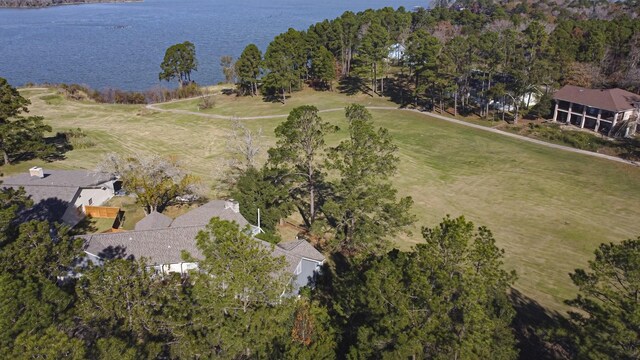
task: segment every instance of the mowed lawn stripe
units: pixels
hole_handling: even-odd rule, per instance
[[[554,309],[565,310],[562,302],[575,292],[567,274],[578,267],[584,267],[596,246],[602,242],[615,242],[639,235],[640,170],[633,166],[554,149],[446,122],[421,115],[386,111],[373,111],[376,121],[382,126],[389,128],[399,144],[402,162],[395,181],[402,194],[412,196],[416,202],[415,211],[423,224],[433,226],[447,213],[453,216],[464,215],[477,224],[488,226],[495,234],[500,246],[505,248],[507,265],[520,273],[517,288]]]

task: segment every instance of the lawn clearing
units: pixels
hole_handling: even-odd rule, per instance
[[[201,101],[199,98],[168,103],[156,106],[163,109],[177,109],[215,115],[244,117],[274,115],[287,114],[294,108],[303,105],[314,105],[320,110],[339,108],[343,108],[350,104],[356,102],[368,106],[397,106],[386,99],[376,95],[372,96],[365,94],[360,94],[349,96],[343,95],[336,92],[322,91],[317,91],[307,88],[287,99],[286,103],[261,101],[262,97],[238,97],[234,95],[225,95],[217,93],[213,97],[215,104],[211,109],[199,110],[198,105]]]
[[[500,135],[445,122],[417,113],[376,109],[372,113],[377,124],[389,128],[399,147],[400,164],[398,173],[394,180],[402,195],[411,195],[415,202],[414,211],[419,220],[412,234],[395,240],[400,248],[407,249],[421,240],[419,225],[434,226],[447,214],[453,216],[464,215],[478,225],[484,225],[493,231],[500,247],[505,249],[507,266],[518,271],[517,288],[543,305],[554,310],[567,310],[562,301],[573,296],[575,291],[567,274],[577,267],[585,267],[597,245],[603,242],[615,242],[640,235],[640,169],[632,166],[549,148]],[[81,127],[95,143],[95,147],[70,151],[64,161],[47,164],[35,161],[2,168],[4,174],[22,171],[35,164],[50,168],[94,168],[104,153],[111,151],[153,153],[178,156],[189,170],[200,176],[208,186],[212,184],[225,148],[224,135],[229,127],[229,121],[181,114],[162,113],[131,105],[107,105],[51,100],[49,90],[29,91],[32,101],[31,114],[44,116],[56,131]],[[321,109],[339,108],[350,102],[375,102],[375,106],[395,106],[381,99],[363,95],[349,97],[335,93],[318,93],[309,90],[294,95],[286,105],[261,102],[259,98],[225,99],[226,114],[222,113],[222,100],[210,111],[224,115],[254,116],[286,113],[293,105],[312,104]],[[274,143],[273,130],[283,119],[245,120],[251,128],[263,128],[265,149]],[[343,112],[322,113],[324,119],[342,126],[342,131],[330,137],[329,142],[334,144],[346,133]],[[182,102],[169,105],[187,109],[191,102]],[[125,227],[132,227],[127,222],[131,213],[126,213]]]

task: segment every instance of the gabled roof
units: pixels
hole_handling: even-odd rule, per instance
[[[173,220],[169,217],[156,211],[154,211],[146,216],[135,225],[135,230],[144,230],[161,229],[166,228],[170,226]]]
[[[138,259],[144,257],[150,260],[150,264],[169,264],[180,263],[182,250],[186,250],[196,258],[202,258],[201,254],[197,248],[195,238],[197,233],[204,228],[200,226],[191,226],[193,227],[171,228],[148,230],[138,230],[125,232],[96,234],[79,236],[85,240],[85,251],[102,259],[121,258],[131,258]]]
[[[115,258],[148,258],[151,264],[176,264],[182,262],[182,250],[186,250],[197,258],[201,258],[201,254],[197,248],[195,239],[198,232],[205,229],[212,217],[218,217],[223,220],[234,221],[242,228],[250,223],[239,213],[230,208],[226,208],[225,201],[215,200],[190,211],[172,221],[169,217],[156,212],[152,213],[136,224],[136,229],[132,231],[115,233],[106,233],[80,236],[85,240],[86,247],[85,251],[102,259]],[[272,250],[272,256],[284,256],[287,262],[287,270],[293,273],[303,258],[319,262],[324,261],[324,256],[305,240],[299,240],[273,245],[264,241],[254,238],[258,243]]]
[[[112,175],[105,173],[94,172],[83,170],[45,170],[43,178],[32,176],[28,173],[21,173],[2,179],[5,186],[9,185],[14,186],[36,186],[59,187],[86,187],[97,186],[114,179]]]
[[[311,260],[320,261],[325,261],[325,256],[316,249],[311,244],[304,240],[297,240],[289,242],[278,243],[277,246],[297,256],[306,258]]]
[[[624,111],[634,109],[634,103],[640,103],[640,95],[635,94],[618,88],[610,89],[591,89],[570,85],[566,85],[554,94],[554,99],[561,100],[592,107],[615,112]]]
[[[7,188],[15,188],[24,187],[26,192],[36,204],[51,199],[56,199],[61,201],[70,203],[73,199],[79,188],[98,186],[114,179],[110,174],[93,172],[82,170],[46,170],[43,178],[32,176],[28,173],[22,173],[7,177],[2,180],[2,187]]]
[[[2,184],[1,187],[6,188],[11,187],[17,189],[22,186],[26,193],[33,201],[34,205],[47,201],[52,202],[64,202],[65,204],[62,209],[66,209],[66,207],[73,199],[80,188],[78,187],[59,187],[37,186],[26,186]]]
[[[147,230],[137,230],[125,232],[95,234],[79,236],[85,240],[85,252],[103,259],[122,258],[129,258],[138,259],[144,257],[148,259],[151,265],[166,264],[176,264],[182,262],[182,250],[186,251],[196,258],[203,258],[197,247],[195,238],[199,231],[205,229],[204,225],[184,227]],[[272,257],[283,256],[287,263],[287,270],[293,274],[300,261],[304,258],[320,262],[324,261],[324,256],[304,240],[274,245],[258,239],[253,239],[266,248],[272,249]]]
[[[170,227],[199,226],[206,226],[213,217],[217,217],[223,220],[235,221],[242,229],[250,223],[238,212],[238,213],[229,208],[225,208],[226,201],[220,200],[214,200],[192,210],[185,214],[174,219]]]

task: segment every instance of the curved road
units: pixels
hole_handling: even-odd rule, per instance
[[[431,112],[425,112],[414,109],[403,109],[395,107],[382,107],[373,106],[365,108],[372,110],[385,110],[414,112],[422,115],[465,126],[493,133],[552,148],[599,158],[635,166],[640,166],[640,163],[623,159],[618,157],[574,148],[562,145],[555,144],[532,138],[508,132],[463,121]],[[289,114],[243,117],[239,117],[210,114],[178,109],[164,109],[157,106],[160,105],[191,100],[195,98],[187,98],[161,103],[145,105],[147,109],[163,112],[177,113],[217,119],[226,119],[228,120],[236,118],[240,120],[251,120],[281,118],[285,118]],[[340,111],[344,111],[344,108],[333,108],[318,111],[321,113]]]

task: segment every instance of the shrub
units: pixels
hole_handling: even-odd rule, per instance
[[[61,135],[59,132],[58,136],[64,136],[67,142],[71,144],[74,149],[84,149],[93,147],[96,145],[87,135],[82,129],[78,128],[77,129],[73,129],[65,131]]]
[[[264,241],[274,244],[276,244],[282,241],[282,238],[277,234],[273,232],[269,231],[264,232],[256,235],[255,237]]]
[[[607,146],[606,140],[601,139],[598,135],[578,131],[564,130],[557,124],[542,125],[529,123],[529,129],[534,136],[540,138],[563,144],[584,150],[595,151],[603,146]]]

